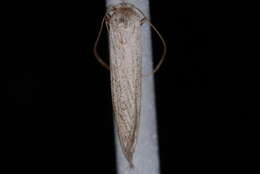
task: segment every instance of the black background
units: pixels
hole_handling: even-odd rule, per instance
[[[92,50],[105,9],[105,4],[102,0],[82,3],[68,2],[55,3],[51,2],[22,2],[5,5],[9,13],[5,13],[6,45],[3,71],[8,83],[7,101],[3,106],[3,132],[7,139],[5,152],[8,154],[5,161],[12,164],[8,169],[38,173],[52,171],[56,172],[65,171],[76,173],[115,173],[114,142],[109,72],[100,66],[93,56]],[[214,21],[211,15],[215,4],[206,7],[204,3],[182,4],[170,1],[151,1],[151,20],[165,38],[168,48],[166,60],[160,70],[155,76],[161,167],[162,174],[194,171],[211,173],[229,166],[242,168],[241,159],[249,153],[245,148],[250,139],[247,107],[238,102],[245,94],[235,95],[240,89],[230,87],[225,82],[219,83],[217,76],[223,72],[217,65],[219,59],[215,59],[216,52],[210,51],[210,39],[214,34],[210,27],[210,23]],[[105,31],[98,49],[103,57],[107,57],[107,45]],[[159,39],[153,34],[153,48],[161,48]],[[154,49],[155,62],[158,62],[161,49]]]

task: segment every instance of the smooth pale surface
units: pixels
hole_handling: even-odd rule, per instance
[[[130,169],[129,165],[122,152],[117,135],[116,138],[117,168],[118,174],[160,174],[159,165],[158,142],[157,134],[156,119],[155,99],[154,88],[154,80],[152,75],[148,77],[142,77],[142,100],[140,120],[139,137],[138,135],[136,150],[133,157],[134,169]],[[152,58],[151,37],[150,28],[148,24],[144,23],[141,27],[141,38],[142,62],[143,74],[147,74],[152,71]],[[138,8],[149,18],[149,0],[128,0],[127,2],[133,4]],[[120,0],[106,0],[108,7],[112,6],[121,2]]]
[[[119,7],[113,10],[110,15],[109,20],[107,20],[107,24],[109,27],[109,41],[110,63],[111,87],[114,117],[115,123],[115,129],[120,141],[122,152],[123,150],[125,156],[128,160],[130,166],[133,166],[133,162],[132,158],[135,151],[137,136],[138,138],[139,123],[141,103],[141,79],[142,74],[141,51],[141,46],[140,42],[141,38],[141,27],[140,23],[141,19],[140,14],[126,5],[123,7]]]

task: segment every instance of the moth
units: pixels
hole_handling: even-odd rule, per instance
[[[141,27],[144,22],[148,22],[150,25],[158,35],[162,42],[164,50],[160,61],[153,71],[152,74],[158,70],[164,60],[166,52],[166,45],[164,40],[160,34],[143,12],[132,4],[122,2],[109,8],[108,9],[102,21],[99,33],[98,34],[97,39],[94,45],[94,54],[98,61],[106,68],[111,71],[110,75],[111,81],[111,90],[115,125],[122,151],[124,155],[129,163],[130,167],[133,167],[133,157],[136,147],[140,121],[141,103],[141,90],[142,68],[141,32]],[[109,36],[109,40],[110,66],[101,59],[97,52],[97,46],[103,27],[105,21]]]

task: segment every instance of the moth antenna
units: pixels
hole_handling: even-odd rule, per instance
[[[156,66],[151,73],[150,73],[144,76],[149,76],[155,74],[160,68],[165,59],[166,54],[167,50],[167,46],[165,41],[161,34],[160,33],[156,28],[146,16],[145,18],[147,22],[148,22],[151,27],[156,33],[160,39],[162,43],[163,47],[163,50],[160,60]]]
[[[166,54],[167,50],[167,46],[165,41],[161,34],[160,33],[157,29],[152,23],[146,15],[138,8],[134,6],[132,7],[134,8],[143,15],[144,18],[141,20],[141,24],[145,23],[143,22],[145,21],[149,22],[148,23],[151,27],[156,33],[160,39],[162,43],[163,47],[163,50],[160,61],[159,62],[153,70],[153,71],[143,76],[147,76],[146,77],[154,74],[158,71],[165,59]]]
[[[102,60],[97,51],[97,46],[99,42],[100,37],[103,29],[104,24],[107,14],[108,13],[106,13],[103,18],[101,24],[97,37],[97,38],[94,45],[93,51],[95,56],[97,60],[102,66],[108,70],[110,70],[109,65]]]

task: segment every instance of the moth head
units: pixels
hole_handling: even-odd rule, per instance
[[[128,4],[122,3],[118,6],[113,7],[107,15],[107,22],[119,25],[124,25],[122,26],[127,27],[131,21],[133,21],[140,20],[140,16],[138,12],[133,8],[131,4]]]

